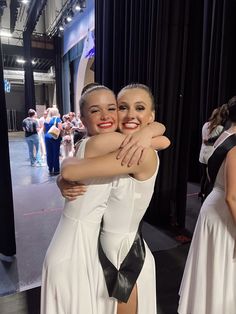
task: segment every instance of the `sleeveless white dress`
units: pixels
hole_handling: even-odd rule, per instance
[[[144,181],[139,181],[128,175],[123,175],[113,180],[112,188],[108,202],[108,207],[105,212],[103,218],[103,225],[100,237],[102,248],[108,258],[117,269],[118,269],[129,251],[132,245],[141,221],[150,202],[154,189],[155,181],[159,166],[159,159],[157,155],[157,167],[155,172],[152,177]],[[137,281],[138,303],[138,314],[156,314],[156,286],[155,263],[154,258],[146,243],[145,244],[146,254],[144,264]],[[99,281],[98,286],[98,295],[97,299],[98,305],[98,314],[117,314],[117,299],[109,297],[107,287],[104,279]],[[101,273],[100,276],[104,276],[101,266],[100,269]]]
[[[97,243],[101,220],[107,206],[107,202],[112,186],[111,179],[96,179],[98,178],[84,181],[88,187],[87,192],[73,201],[66,201],[60,221],[46,254],[43,266],[42,278],[41,301],[41,314],[104,314],[109,312],[99,312],[97,308],[97,288],[99,280],[104,280],[99,271],[100,267],[97,251]],[[80,146],[77,155],[78,158],[83,158],[86,143],[88,139],[84,139]]]
[[[225,164],[225,160],[221,166],[217,175],[213,190],[205,200],[201,209],[195,229],[186,264],[179,294],[180,298],[178,310],[179,314],[236,314],[236,227],[229,209],[225,201],[225,176],[224,172]]]

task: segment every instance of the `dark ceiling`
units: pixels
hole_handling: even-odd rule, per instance
[[[42,72],[46,72],[50,70],[50,67],[54,65],[54,60],[50,59],[34,58],[31,59],[34,61],[34,64],[32,64],[32,67],[34,71]],[[4,67],[4,69],[20,70],[24,68],[24,65],[17,62],[17,59],[19,59],[19,55],[3,55]]]
[[[27,32],[31,37],[31,44],[32,46],[31,53],[32,59],[35,63],[31,65],[34,71],[45,72],[49,71],[50,67],[54,64],[54,49],[53,40],[49,38],[44,34],[35,35],[33,31],[38,20],[46,3],[46,0],[31,0],[30,4],[27,11],[27,17],[25,23],[25,28],[19,36],[19,41],[23,41],[23,32]],[[11,45],[7,44],[3,44],[3,61],[4,69],[10,69],[19,70],[24,68],[24,64],[18,63],[16,59],[24,59],[24,51],[22,45],[18,46]],[[10,0],[10,29],[12,33],[15,29],[16,22],[18,18],[20,5],[20,0]]]

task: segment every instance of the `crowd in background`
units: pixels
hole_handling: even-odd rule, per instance
[[[70,112],[61,116],[56,106],[48,108],[44,111],[42,116],[38,118],[37,112],[33,109],[28,110],[28,117],[23,120],[22,125],[23,129],[25,132],[25,139],[28,146],[29,158],[31,166],[34,167],[46,166],[47,162],[48,170],[50,175],[57,175],[60,170],[60,161],[65,157],[73,156],[75,143],[85,135],[85,129],[80,119],[80,115],[74,112]],[[54,125],[61,131],[57,139],[53,138],[49,131],[52,125]]]

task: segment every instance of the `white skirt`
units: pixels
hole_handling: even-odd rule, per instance
[[[179,293],[180,297],[178,312],[180,314],[236,314],[236,256],[235,252],[236,234],[236,227],[231,214],[224,200],[224,191],[219,188],[214,188],[211,194],[207,197],[201,209],[190,248]]]

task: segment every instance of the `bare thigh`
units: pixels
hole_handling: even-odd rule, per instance
[[[137,285],[135,285],[132,291],[128,301],[127,303],[122,303],[124,302],[118,303],[117,310],[117,314],[137,314],[137,303],[138,305],[137,298]]]

